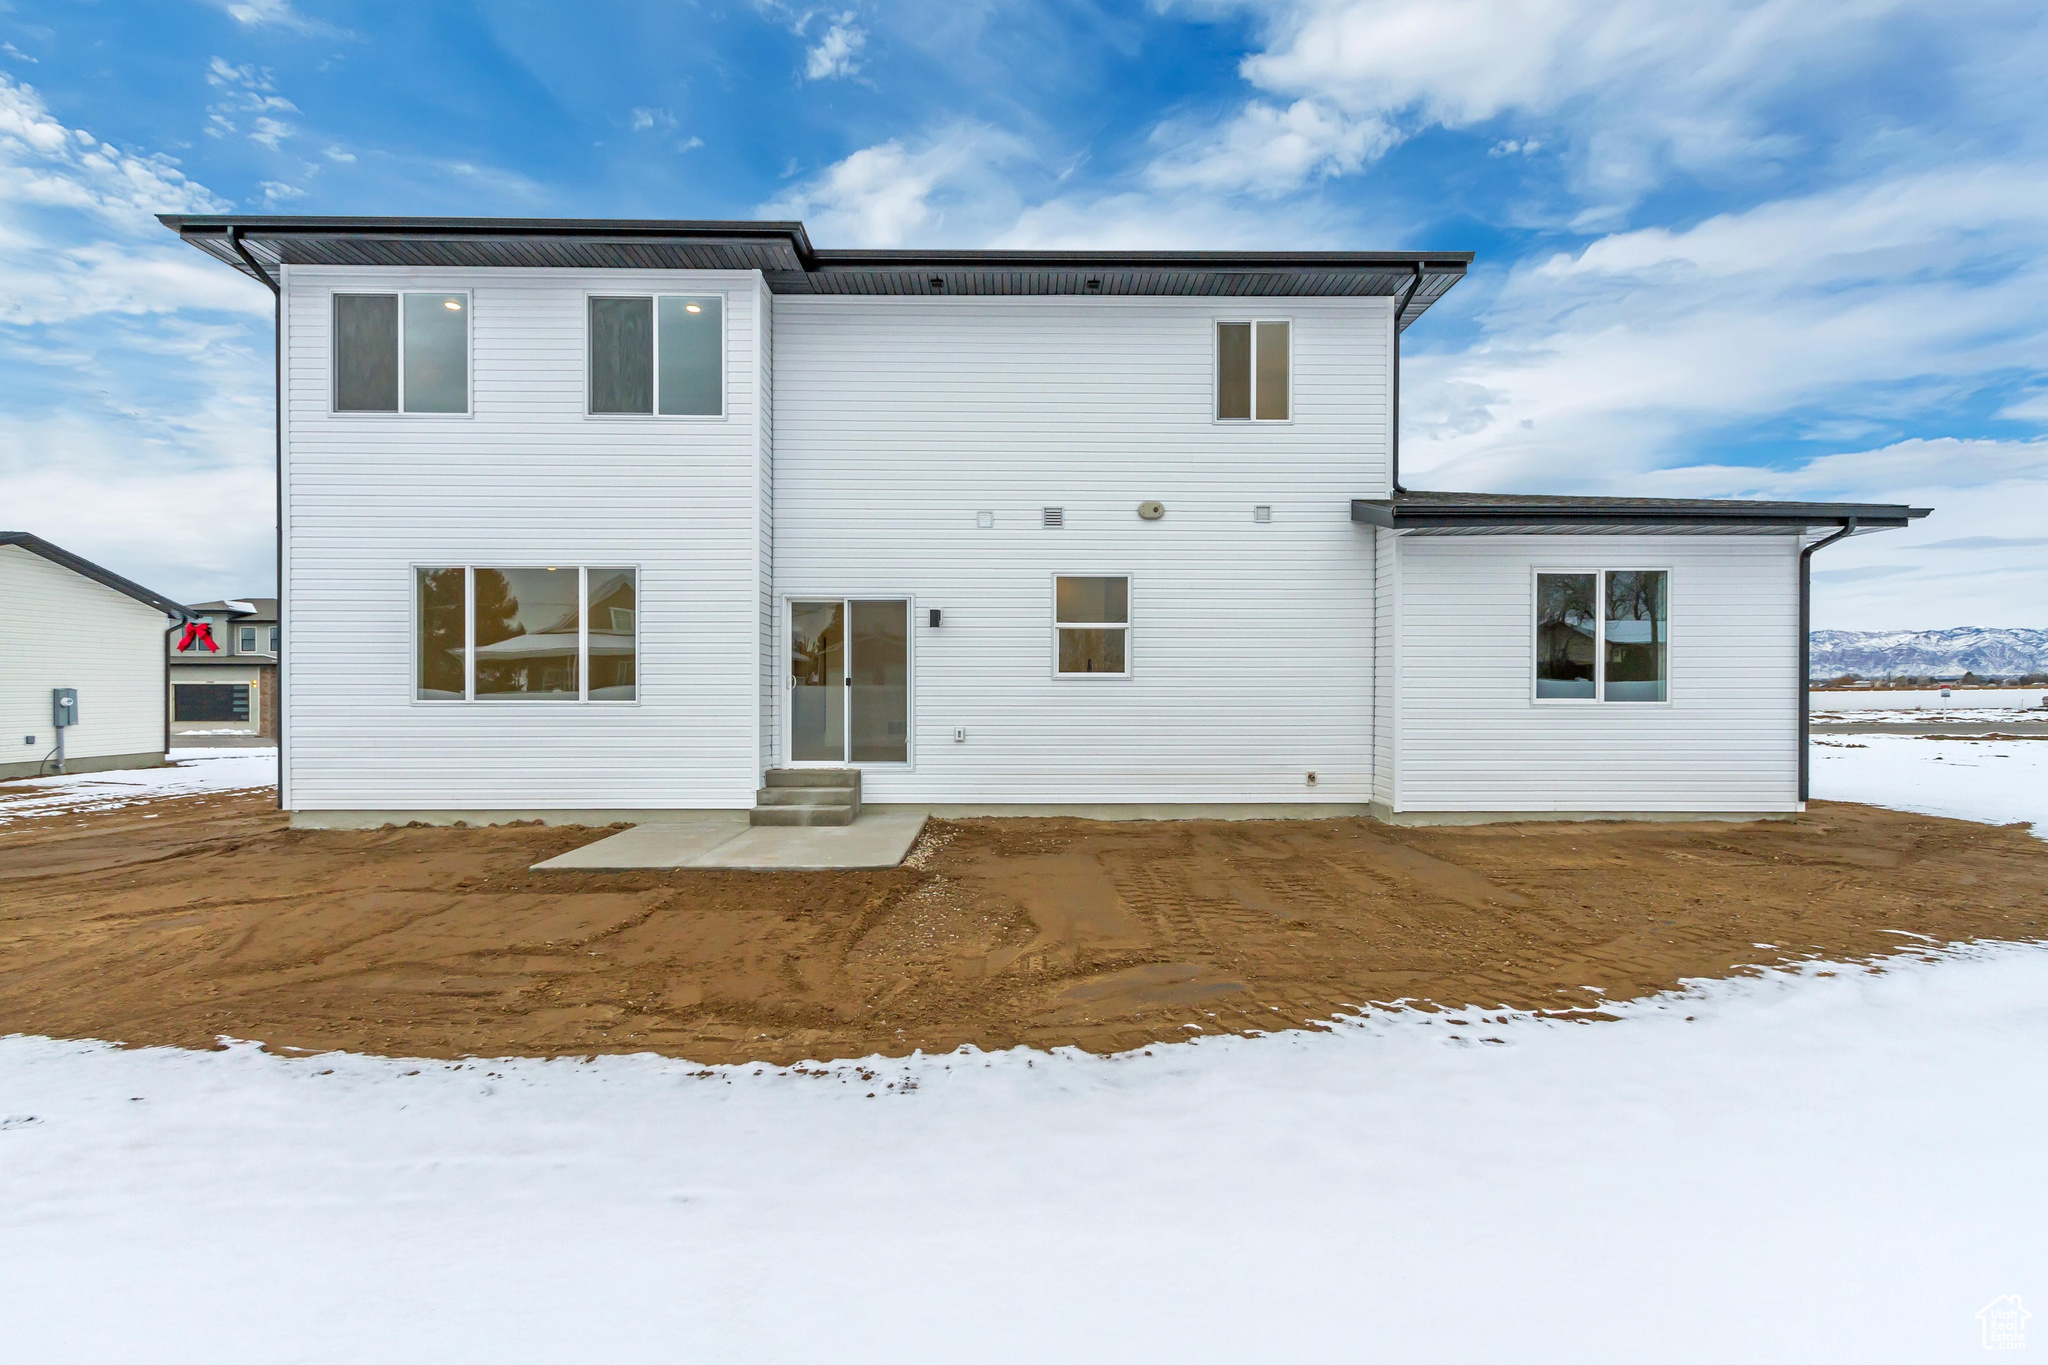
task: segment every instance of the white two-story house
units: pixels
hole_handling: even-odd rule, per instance
[[[1373,814],[1400,821],[1581,814],[1792,812],[1803,806],[1805,554],[1827,537],[1906,524],[1907,506],[1487,496],[1404,491],[1397,442],[1400,336],[1466,272],[1465,253],[819,251],[797,223],[166,217],[188,241],[277,291],[282,800],[301,823],[529,817],[592,823],[753,805],[766,769],[858,767],[867,804],[954,813]]]

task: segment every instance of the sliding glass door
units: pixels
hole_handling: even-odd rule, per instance
[[[900,763],[908,761],[909,630],[907,600],[811,599],[790,602],[790,761],[801,764]]]

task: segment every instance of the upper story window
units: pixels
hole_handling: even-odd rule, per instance
[[[1575,572],[1539,572],[1536,576],[1535,699],[1622,702],[1663,702],[1668,700],[1669,663],[1668,570],[1608,570]]]
[[[1216,387],[1216,419],[1222,421],[1285,421],[1291,417],[1291,324],[1286,320],[1218,321],[1216,329],[1217,380]]]
[[[257,652],[258,630],[253,626],[244,626],[239,629],[238,653],[252,654]]]
[[[334,406],[335,412],[435,414],[466,414],[469,410],[469,297],[466,293],[398,292],[389,293],[338,293],[333,296]]]
[[[723,299],[718,296],[643,295],[639,296],[594,296],[589,299],[589,411],[594,415],[724,416],[724,352]]]
[[[280,627],[272,626],[268,632],[268,652],[274,654],[279,653],[280,643]]]

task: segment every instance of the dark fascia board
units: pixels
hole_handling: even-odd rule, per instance
[[[1860,530],[1896,529],[1929,514],[1932,509],[1890,504],[1777,502],[1745,500],[1681,500],[1523,497],[1496,501],[1482,494],[1465,501],[1457,495],[1429,494],[1419,498],[1353,499],[1351,520],[1396,530],[1498,529],[1517,526],[1553,528],[1650,526],[1731,527],[1846,525],[1853,519]]]
[[[13,544],[158,610],[180,623],[191,619],[191,613],[182,605],[30,533],[22,532],[0,532],[0,545]]]
[[[1428,292],[1435,296],[1464,275],[1474,256],[1469,252],[1312,251],[1152,251],[814,250],[800,221],[714,221],[176,215],[164,214],[158,220],[210,254],[274,287],[277,281],[270,264],[258,261],[255,269],[232,246],[293,238],[410,241],[560,240],[587,243],[774,243],[786,245],[802,269],[794,272],[768,271],[770,288],[780,292],[808,288],[812,279],[872,272],[901,278],[939,271],[955,277],[970,272],[1191,272],[1209,275],[1266,273],[1300,276],[1394,270],[1419,282],[1428,275],[1443,282]],[[1416,314],[1432,300],[1417,297]]]

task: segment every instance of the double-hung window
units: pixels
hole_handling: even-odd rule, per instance
[[[389,293],[336,293],[333,297],[333,410],[344,413],[466,414],[469,410],[469,296],[465,293],[393,292]]]
[[[1220,421],[1287,421],[1291,415],[1291,324],[1284,320],[1220,321],[1216,324],[1216,418]]]
[[[589,372],[589,412],[594,415],[715,417],[724,416],[724,347],[723,298],[717,296],[641,295],[637,296],[593,296],[588,300]]]
[[[501,567],[467,566],[421,567],[415,569],[415,696],[420,701],[632,701],[637,699],[637,574],[634,568],[557,566]]]
[[[1058,676],[1124,677],[1129,675],[1129,582],[1127,577],[1059,576],[1055,577],[1055,671]]]
[[[1536,573],[1535,699],[1542,701],[1667,702],[1669,671],[1669,571],[1636,569]]]
[[[251,654],[257,652],[257,628],[253,626],[246,626],[239,629],[238,653]]]

